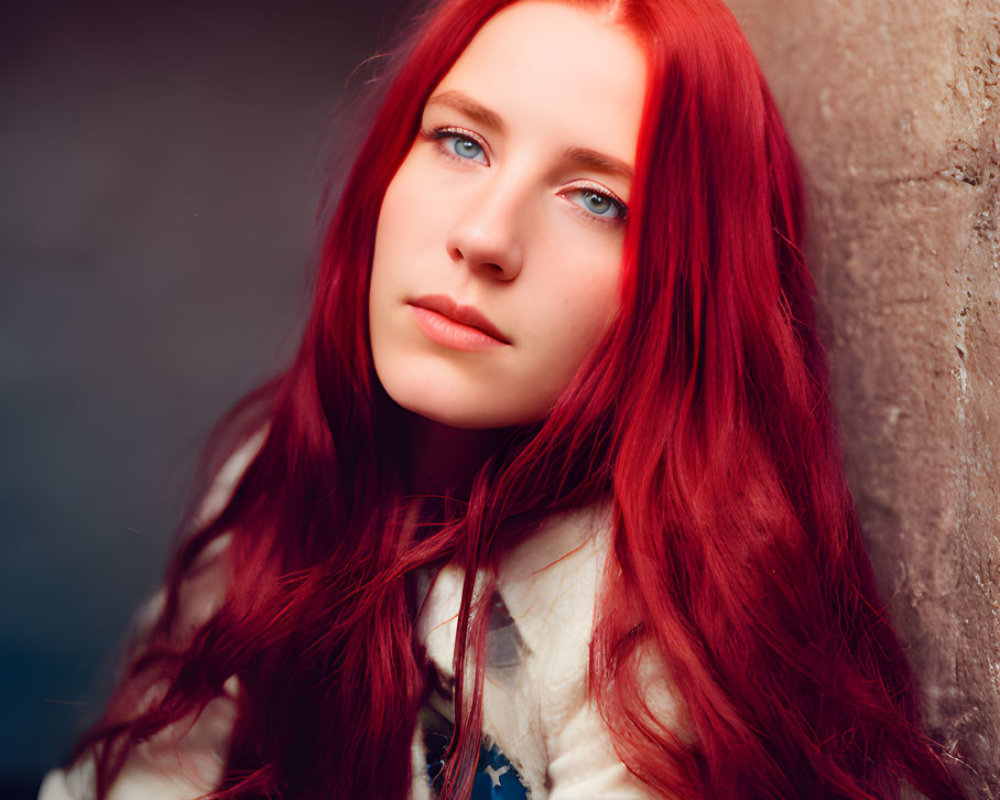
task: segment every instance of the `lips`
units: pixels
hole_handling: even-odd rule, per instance
[[[446,295],[427,295],[409,301],[409,305],[441,315],[454,323],[471,328],[493,339],[502,344],[511,344],[510,340],[484,315],[474,307],[459,304]]]

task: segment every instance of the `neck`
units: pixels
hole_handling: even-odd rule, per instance
[[[471,491],[473,478],[480,468],[501,443],[508,431],[495,429],[483,430],[455,428],[414,415],[411,428],[410,447],[410,460],[407,487],[409,493],[417,495],[468,497]]]

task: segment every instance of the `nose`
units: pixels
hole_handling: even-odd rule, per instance
[[[449,233],[446,244],[450,257],[457,262],[464,262],[472,271],[495,280],[510,281],[517,277],[523,267],[524,251],[524,236],[521,228],[524,217],[524,200],[516,191],[505,191],[494,185],[483,186],[483,191],[459,216]]]

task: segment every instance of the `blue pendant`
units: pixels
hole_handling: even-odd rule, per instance
[[[529,800],[530,792],[517,770],[495,744],[489,749],[481,745],[476,771],[473,782],[470,800]],[[443,776],[445,764],[442,758],[444,747],[438,752],[428,751],[427,766],[428,776],[432,785],[436,791],[440,791],[440,781]]]
[[[471,800],[527,800],[529,793],[519,774],[504,754],[499,749],[495,744],[488,750],[481,746],[477,771],[474,779]]]

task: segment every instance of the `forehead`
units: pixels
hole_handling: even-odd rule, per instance
[[[646,57],[637,39],[626,29],[601,13],[547,0],[524,0],[501,10],[480,29],[435,92],[462,91],[501,114],[559,123],[568,133],[602,139],[621,139],[624,133],[632,148],[627,157],[633,158],[646,86]]]

